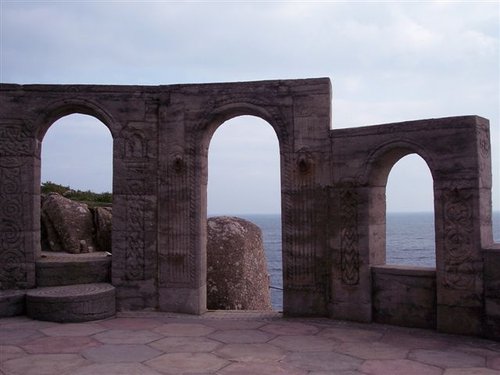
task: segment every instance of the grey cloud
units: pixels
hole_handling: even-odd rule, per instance
[[[387,2],[371,3],[349,2],[209,2],[38,2],[2,2],[0,80],[4,82],[31,83],[89,83],[156,84],[250,80],[328,76],[333,79],[333,127],[356,126],[421,118],[468,114],[477,114],[491,119],[492,129],[496,208],[500,209],[499,183],[499,91],[499,4],[475,2]],[[234,149],[230,140],[224,149],[234,158]]]

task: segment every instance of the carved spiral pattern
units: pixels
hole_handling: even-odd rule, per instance
[[[20,168],[1,168],[0,172],[1,182],[0,189],[0,193],[5,194],[15,194],[20,192],[21,190],[20,182],[21,178],[21,173]]]
[[[22,207],[21,202],[18,201],[11,198],[3,198],[2,196],[3,200],[1,203],[1,207],[3,212],[3,216],[12,218],[13,217],[19,216],[22,211]]]
[[[11,243],[10,240],[5,242],[4,234],[2,234],[2,246],[0,249],[0,264],[2,264],[2,267],[0,267],[0,284],[4,284],[7,285],[11,284],[15,285],[17,282],[21,282],[26,280],[25,258],[22,253],[17,250],[5,250],[4,243]]]
[[[29,128],[22,123],[16,123],[12,124],[0,124],[0,156],[24,156],[33,154],[32,145]]]

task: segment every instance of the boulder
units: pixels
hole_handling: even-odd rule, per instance
[[[96,207],[92,209],[93,214],[95,235],[95,239],[98,250],[103,251],[111,252],[112,250],[111,242],[112,230],[112,207]]]
[[[72,253],[91,252],[95,251],[93,217],[91,212],[86,204],[73,201],[62,196],[56,193],[51,193],[42,197],[41,217],[42,233],[42,250],[47,251],[60,251]]]
[[[207,258],[207,309],[237,310],[272,310],[269,286],[269,278],[261,231],[259,227],[249,221],[235,217],[220,216],[208,219]]]

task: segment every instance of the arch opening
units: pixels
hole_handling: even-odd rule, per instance
[[[111,220],[113,152],[113,140],[109,128],[95,117],[78,113],[73,113],[60,118],[47,127],[47,131],[41,134],[41,171],[40,175],[41,193],[41,251],[73,254],[99,252],[111,252]],[[67,219],[66,215],[75,215]],[[55,196],[52,192],[60,194]]]
[[[436,255],[435,238],[433,181],[431,173],[425,161],[418,154],[410,154],[398,160],[391,169],[388,178],[386,188],[386,264],[431,267],[436,268]]]
[[[266,259],[267,271],[269,275],[270,293],[273,310],[282,310],[283,300],[282,250],[281,245],[281,199],[280,154],[278,138],[274,129],[267,121],[255,116],[241,115],[227,120],[227,116],[217,125],[211,128],[211,136],[208,157],[208,174],[207,205],[208,217],[221,216],[235,216],[249,221],[261,228]],[[211,253],[207,253],[209,272]],[[210,305],[210,289],[208,295]],[[210,288],[210,280],[207,287]]]

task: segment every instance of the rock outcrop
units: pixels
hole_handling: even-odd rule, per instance
[[[260,228],[248,221],[240,218],[222,216],[208,219],[207,260],[207,309],[246,310],[272,310],[269,287],[269,278]]]
[[[266,258],[263,246],[261,229],[254,224],[241,218],[222,216],[208,219],[207,258],[207,308],[229,310],[272,310]],[[89,208],[87,204],[75,202],[54,192],[42,197],[41,217],[42,233],[42,250],[49,251],[76,253],[99,251],[111,252],[112,212],[111,207],[99,207]]]
[[[112,246],[111,238],[112,234],[112,207],[96,207],[92,209],[93,214],[95,235],[95,239],[97,247],[102,251],[106,251],[111,252]]]
[[[91,252],[95,250],[93,235],[94,230],[93,225],[93,216],[86,204],[73,201],[62,196],[56,193],[50,193],[42,198],[41,215],[42,233],[46,233],[42,238],[42,249],[48,251],[60,251],[72,253],[78,253]]]
[[[74,253],[74,254],[98,251],[111,251],[111,208],[89,208],[87,204],[74,201],[64,197],[57,193],[52,193],[42,196],[41,205],[41,243],[43,251],[50,251]]]

